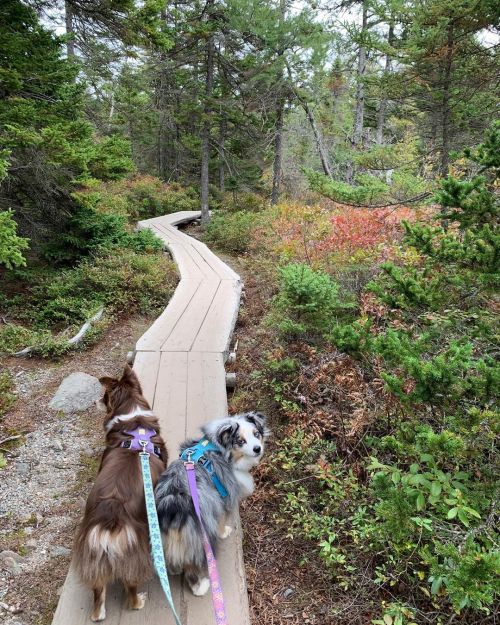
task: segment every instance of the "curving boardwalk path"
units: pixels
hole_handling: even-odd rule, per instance
[[[178,231],[175,226],[199,217],[199,212],[185,211],[140,222],[138,227],[152,229],[165,243],[171,252],[178,267],[181,279],[173,296],[166,309],[137,343],[134,369],[140,378],[145,395],[161,423],[162,434],[167,443],[170,459],[177,457],[179,443],[187,437],[195,434],[202,423],[228,414],[224,365],[239,306],[241,284],[239,276],[208,249],[206,245]],[[234,518],[233,523],[236,530],[229,538],[221,542],[218,559],[227,609],[229,625],[250,625],[242,551],[239,518]],[[137,613],[124,608],[121,587],[108,588],[106,625],[147,625],[155,623],[174,625],[174,621],[156,579],[147,586],[148,598],[145,608]],[[71,567],[65,582],[52,625],[89,625],[91,593],[81,587]],[[210,594],[202,598],[194,597],[182,583],[179,577],[171,577],[172,591],[183,625],[215,625]]]

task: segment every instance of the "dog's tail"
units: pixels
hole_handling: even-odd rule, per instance
[[[97,580],[112,580],[143,579],[149,577],[151,566],[147,533],[141,525],[124,515],[124,508],[121,502],[111,499],[106,499],[97,504],[95,512],[95,520],[90,519],[80,527],[75,543],[77,565],[83,582],[91,585]]]

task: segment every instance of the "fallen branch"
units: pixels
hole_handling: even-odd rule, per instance
[[[93,323],[100,320],[104,312],[104,308],[101,308],[95,315],[85,322],[76,335],[71,338],[67,341],[68,345],[73,346],[79,344],[91,327]],[[37,346],[32,346],[24,348],[24,349],[13,354],[15,356],[26,356],[34,352],[37,348]]]
[[[17,435],[13,436],[10,436],[4,439],[0,440],[0,445],[2,445],[6,443],[7,442],[21,438],[23,435]]]

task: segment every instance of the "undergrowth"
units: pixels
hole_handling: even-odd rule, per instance
[[[263,393],[282,419],[282,436],[271,459],[275,518],[287,539],[313,541],[337,591],[338,601],[329,606],[330,614],[339,624],[356,622],[383,625],[495,623],[500,571],[498,543],[498,393],[500,373],[496,356],[499,343],[494,294],[498,283],[498,198],[495,191],[499,169],[500,128],[495,127],[485,145],[468,154],[482,174],[470,180],[447,178],[437,196],[442,208],[433,225],[415,220],[404,224],[403,240],[393,239],[394,253],[360,289],[348,292],[327,273],[328,262],[301,255],[304,247],[288,248],[288,256],[274,256],[276,263],[293,260],[278,272],[276,296],[268,304],[268,314],[259,329],[259,354],[248,373],[242,394]],[[344,593],[357,608],[356,621],[346,615]],[[260,241],[273,242],[273,235],[263,234]],[[311,222],[309,234],[319,225]]]

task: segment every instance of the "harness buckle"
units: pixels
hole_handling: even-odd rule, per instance
[[[187,460],[183,462],[186,469],[187,470],[194,470],[194,463],[191,459],[192,453],[193,452],[189,450],[187,453]]]
[[[146,450],[148,443],[148,441],[144,441],[139,439],[139,441],[138,441],[142,448],[142,450],[140,453],[139,451],[139,455],[143,455],[147,456],[151,455]]]

